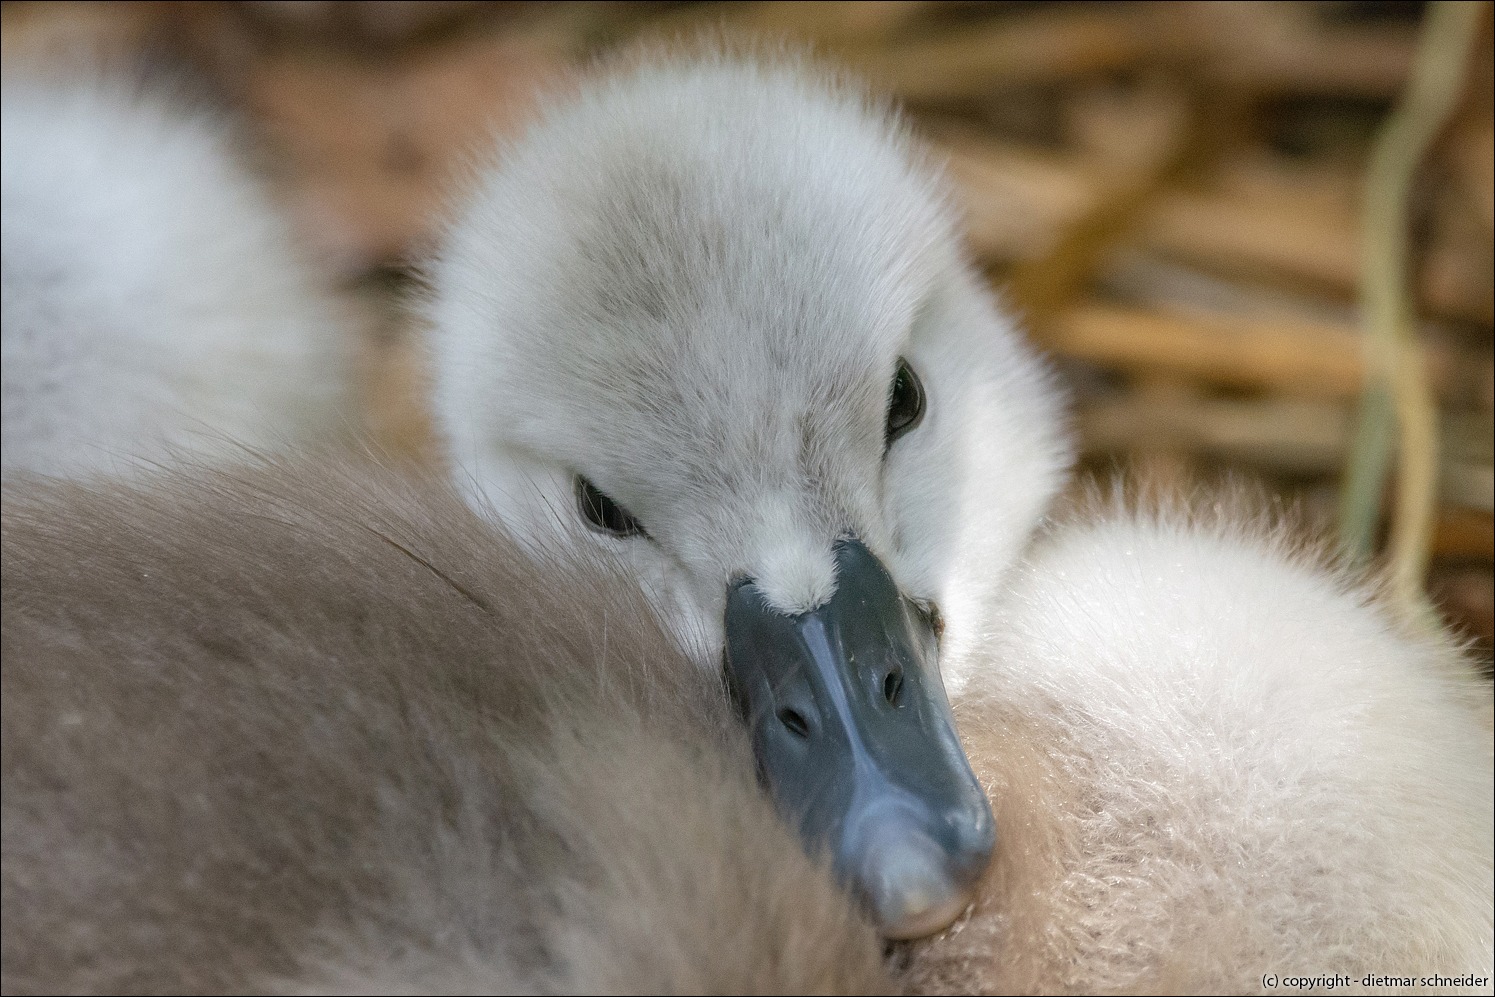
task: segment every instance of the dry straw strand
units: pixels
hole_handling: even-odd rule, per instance
[[[1438,439],[1436,410],[1413,335],[1412,307],[1408,293],[1407,216],[1411,187],[1418,165],[1455,110],[1466,78],[1469,58],[1487,4],[1440,0],[1430,6],[1407,90],[1377,135],[1368,168],[1365,219],[1365,259],[1361,281],[1367,379],[1340,508],[1340,544],[1357,561],[1369,559],[1381,513],[1381,494],[1390,466],[1393,445],[1400,451],[1390,547],[1392,587],[1398,603],[1411,611],[1422,605],[1421,587],[1427,564],[1436,504],[1436,458]]]

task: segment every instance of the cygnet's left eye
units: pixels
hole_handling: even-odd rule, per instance
[[[918,424],[922,417],[925,405],[925,396],[921,383],[906,360],[900,358],[898,366],[892,385],[885,430],[885,445],[889,445]]]
[[[579,511],[590,526],[597,530],[621,537],[644,534],[644,529],[636,517],[601,491],[587,479],[579,475],[575,479],[575,489]]]

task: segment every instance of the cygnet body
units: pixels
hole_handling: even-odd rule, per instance
[[[81,69],[70,79],[56,67],[6,70],[0,95],[0,178],[5,208],[0,224],[0,347],[2,351],[3,473],[29,471],[68,476],[127,470],[184,452],[290,446],[326,439],[347,428],[352,349],[350,315],[294,240],[277,206],[246,168],[225,124],[124,73]]]
[[[912,951],[908,986],[920,993],[1003,993],[1478,992],[1491,986],[1495,926],[1495,815],[1490,684],[1449,636],[1399,619],[1371,584],[1336,566],[1297,529],[1252,512],[1252,503],[1218,496],[1199,514],[1170,502],[1102,503],[1045,531],[989,608],[982,654],[956,710],[973,767],[990,793],[1003,839],[967,919]]]
[[[571,550],[560,535],[533,558],[444,487],[324,460],[222,471],[191,469],[132,482],[7,485],[3,525],[3,903],[1,971],[5,993],[520,993],[887,992],[877,937],[825,869],[807,860],[757,785],[748,746],[719,679],[694,667],[659,627],[635,583],[596,552]]]

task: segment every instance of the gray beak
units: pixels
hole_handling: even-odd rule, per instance
[[[745,707],[760,769],[782,813],[797,825],[810,850],[828,849],[841,879],[862,897],[885,936],[897,939],[918,937],[943,929],[963,911],[996,843],[991,808],[962,751],[937,667],[936,638],[929,621],[900,592],[884,567],[861,542],[850,538],[836,544],[837,592],[823,607],[794,617],[772,610],[750,579],[729,589],[726,612],[726,653],[729,676]]]

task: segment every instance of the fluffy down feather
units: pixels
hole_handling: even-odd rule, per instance
[[[957,709],[970,759],[989,790],[1003,838],[972,916],[915,954],[911,982],[922,993],[1061,992],[1256,992],[1264,974],[1425,977],[1492,974],[1492,855],[1495,851],[1489,686],[1447,637],[1401,625],[1371,589],[1328,566],[1289,529],[1240,514],[1224,501],[1207,516],[1113,508],[1049,530],[1026,558],[989,618],[982,661]]]
[[[0,230],[0,331],[4,473],[25,470],[74,476],[167,458],[176,449],[220,448],[228,441],[267,448],[328,437],[341,428],[350,374],[350,314],[294,243],[277,207],[243,165],[224,124],[122,74],[85,74],[80,78],[6,70],[0,95],[0,184],[5,205]]]
[[[824,870],[808,860],[756,785],[751,757],[719,682],[683,660],[637,590],[602,557],[555,542],[537,563],[443,488],[324,464],[163,476],[136,486],[7,486],[3,524],[3,985],[5,992],[743,992],[818,993],[887,990],[876,937]]]

